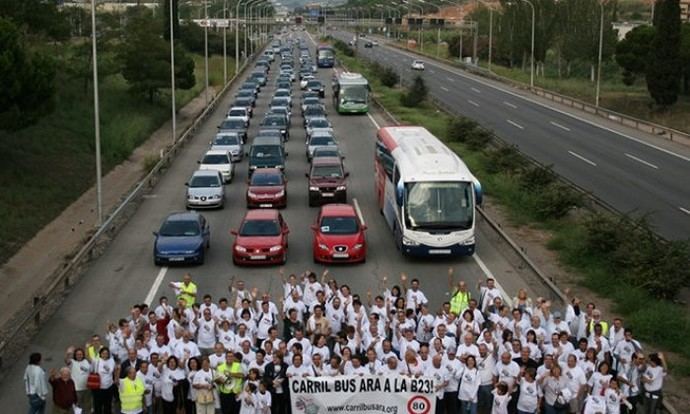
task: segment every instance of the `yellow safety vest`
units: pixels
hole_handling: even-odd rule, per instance
[[[191,308],[195,301],[195,296],[194,296],[197,292],[197,286],[191,281],[188,286],[181,282],[180,289],[180,293],[178,296],[178,300],[183,299],[185,300],[187,308]]]
[[[224,362],[215,369],[218,376],[222,376],[227,378],[226,381],[218,386],[219,392],[225,394],[231,393],[238,394],[242,391],[243,378],[237,378],[230,376],[233,374],[242,373],[242,368],[240,362],[235,362],[230,366]]]
[[[450,311],[455,314],[459,316],[460,312],[467,308],[468,308],[470,299],[470,292],[465,292],[457,291],[450,301]]]
[[[609,334],[608,333],[609,328],[608,323],[602,320],[598,322],[601,325],[602,329],[602,336],[605,337]],[[589,323],[588,330],[590,335],[594,333],[594,326],[596,323],[592,319]]]
[[[143,398],[145,391],[145,386],[142,380],[139,378],[132,380],[127,377],[121,381],[120,391],[121,411],[126,412],[140,411],[143,410]]]

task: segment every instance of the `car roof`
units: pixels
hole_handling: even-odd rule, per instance
[[[332,131],[330,131],[324,128],[320,128],[322,129],[315,129],[312,133],[309,139],[313,138],[320,137],[329,137],[335,140],[335,137]]]
[[[168,215],[164,221],[187,221],[191,220],[198,221],[201,216],[199,213],[192,211],[186,212],[175,212]]]
[[[220,173],[218,171],[214,170],[196,170],[192,175],[192,177],[203,176],[209,176],[218,177]]]
[[[276,145],[281,146],[282,142],[281,137],[277,135],[275,136],[263,135],[262,135],[255,137],[255,138],[252,145]]]
[[[312,164],[313,166],[322,165],[342,165],[342,161],[339,157],[320,157],[317,159],[313,160]]]
[[[262,168],[255,170],[252,175],[252,176],[257,175],[278,175],[282,176],[283,172],[280,170],[276,168]]]
[[[329,217],[338,216],[352,216],[357,217],[357,214],[353,206],[348,204],[338,203],[331,204],[326,204],[321,207],[320,215]]]
[[[234,106],[229,108],[228,113],[229,111],[238,110],[247,111],[247,108],[243,106]]]
[[[254,210],[250,210],[246,213],[243,221],[250,220],[273,220],[278,218],[279,212],[274,209],[256,209]]]
[[[224,150],[209,150],[203,155],[228,155],[228,151]]]
[[[338,146],[336,145],[328,145],[324,146],[320,146],[314,149],[314,153],[320,152],[333,151],[340,153],[340,150]]]

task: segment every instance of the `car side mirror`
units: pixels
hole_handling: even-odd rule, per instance
[[[197,164],[201,164],[201,161],[199,160],[197,160]]]
[[[305,177],[309,178],[309,173],[307,173],[309,172],[305,173]]]
[[[287,228],[286,227],[283,231],[284,234],[289,234],[290,230]]]
[[[344,176],[347,177],[349,177],[350,173],[349,172],[345,172]]]
[[[365,225],[362,225],[361,227],[362,231],[365,231],[369,228]]]
[[[187,187],[189,187],[189,183],[185,183],[183,184]]]
[[[310,226],[311,230],[316,231],[318,231],[319,227],[316,225],[314,224]]]
[[[238,235],[238,231],[235,229],[231,229],[230,232],[231,234],[236,236]]]
[[[152,234],[157,237],[159,233],[157,231],[153,231]]]

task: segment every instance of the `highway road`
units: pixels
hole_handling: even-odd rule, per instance
[[[653,138],[631,133],[579,115],[573,110],[563,111],[554,104],[546,105],[502,85],[424,57],[426,69],[422,72],[411,71],[411,61],[420,56],[382,44],[373,48],[364,48],[364,40],[359,40],[357,50],[358,56],[369,59],[403,72],[403,79],[408,81],[417,74],[422,75],[433,97],[452,112],[473,119],[496,133],[502,140],[519,147],[520,151],[545,165],[553,165],[556,172],[620,211],[638,214],[650,214],[650,221],[662,236],[671,239],[687,239],[690,235],[690,149],[661,143],[653,143]],[[342,31],[328,32],[344,41],[351,41],[354,34]]]
[[[227,187],[228,194],[225,209],[203,212],[211,225],[211,246],[204,265],[196,267],[155,267],[152,258],[153,233],[169,212],[184,210],[185,183],[196,168],[196,162],[205,151],[235,94],[232,90],[219,104],[191,141],[182,150],[150,195],[146,196],[138,210],[105,251],[90,267],[62,304],[13,364],[6,360],[3,369],[6,374],[0,386],[0,405],[2,412],[15,413],[24,411],[26,405],[22,377],[29,353],[37,351],[44,354],[46,369],[61,366],[64,349],[71,345],[81,345],[93,333],[104,334],[106,323],[127,316],[131,305],[145,301],[156,303],[160,295],[174,296],[167,283],[181,280],[184,272],[191,272],[201,294],[210,293],[216,299],[229,295],[227,288],[231,277],[245,280],[248,286],[270,291],[275,299],[280,289],[277,267],[237,268],[232,263],[230,229],[237,227],[246,210],[245,201],[247,160],[237,166],[235,179]],[[488,274],[494,275],[511,297],[525,284],[518,276],[521,271],[512,267],[481,233],[477,235],[477,253],[474,257],[449,260],[419,261],[404,259],[396,249],[392,235],[378,211],[374,195],[373,174],[374,140],[378,124],[385,122],[378,116],[338,116],[333,109],[328,86],[326,104],[338,138],[346,157],[345,164],[350,173],[349,194],[351,203],[356,199],[368,227],[369,255],[364,265],[330,267],[330,273],[341,283],[348,283],[355,292],[365,296],[368,289],[376,290],[380,279],[385,275],[396,279],[403,270],[412,278],[417,277],[435,308],[447,299],[447,267],[454,266],[456,280],[461,278],[473,286]],[[318,210],[307,206],[307,180],[304,175],[308,166],[304,150],[305,135],[296,105],[293,114],[286,168],[289,192],[288,206],[283,213],[291,229],[289,257],[285,273],[300,273],[308,269],[321,273],[325,267],[312,264],[310,226]],[[273,91],[277,66],[273,63],[268,86],[262,89],[249,133],[250,141],[256,133]],[[330,86],[331,70],[320,69],[318,76]],[[296,99],[300,96],[295,83]]]

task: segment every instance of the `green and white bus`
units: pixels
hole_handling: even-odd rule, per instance
[[[368,80],[358,73],[344,72],[336,72],[333,81],[333,95],[334,105],[338,113],[367,113],[369,108],[368,104],[369,86]]]

